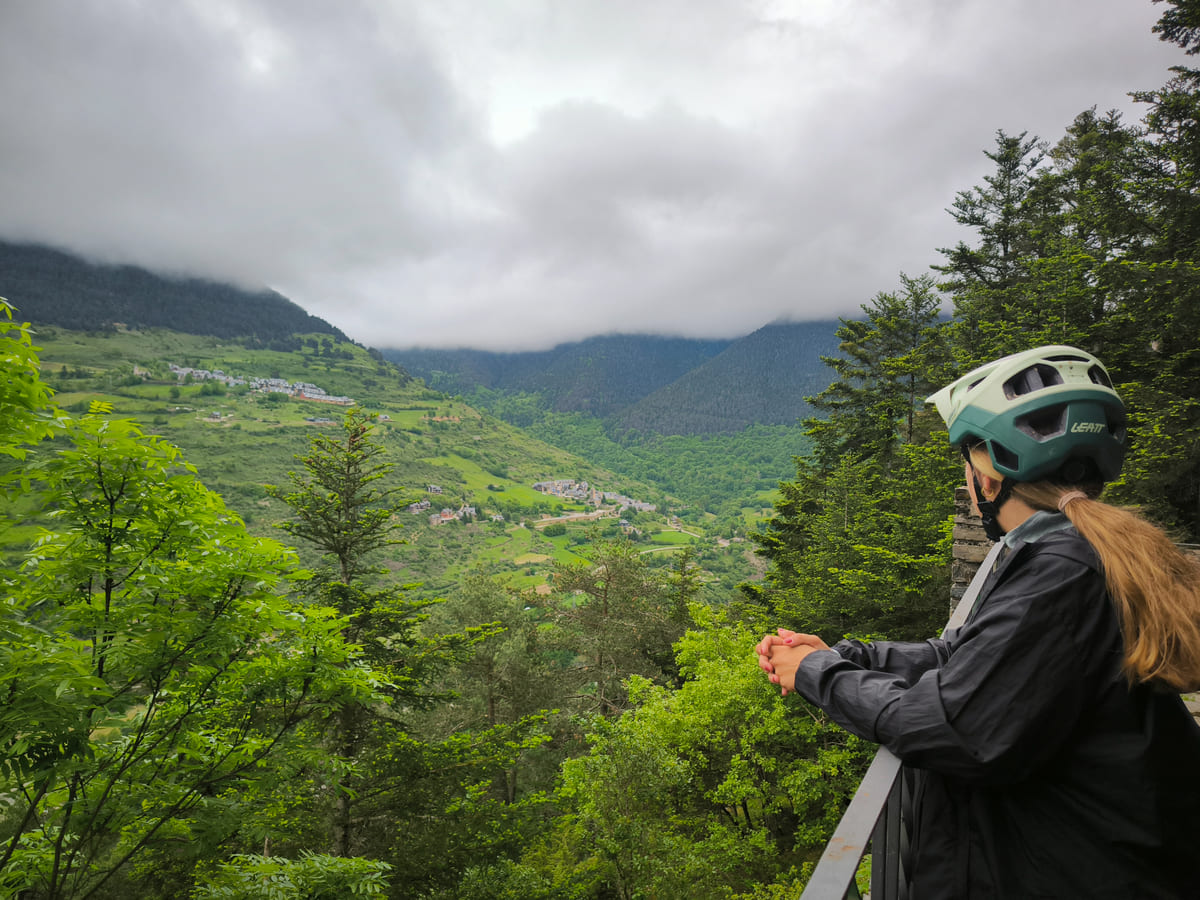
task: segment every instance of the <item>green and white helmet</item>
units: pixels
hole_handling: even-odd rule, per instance
[[[1114,390],[1106,369],[1094,355],[1068,346],[1046,346],[1011,355],[975,369],[928,398],[948,425],[950,441],[957,446],[985,443],[997,472],[1018,481],[1029,482],[1049,479],[1075,484],[1098,480],[1106,482],[1118,476],[1126,450],[1126,418],[1124,405]]]

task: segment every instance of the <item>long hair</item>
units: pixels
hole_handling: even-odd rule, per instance
[[[1014,484],[1011,494],[1037,510],[1058,511],[1060,497],[1071,491],[1081,491],[1087,496],[1074,498],[1065,504],[1063,512],[1098,554],[1110,597],[1116,609],[1124,642],[1123,671],[1130,682],[1159,681],[1181,691],[1200,688],[1200,562],[1181,551],[1164,531],[1132,511],[1098,501],[1101,484],[1070,486],[1043,481]],[[1000,479],[982,446],[971,451],[972,465],[991,477]]]

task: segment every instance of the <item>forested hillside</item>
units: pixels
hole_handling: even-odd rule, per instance
[[[799,420],[815,411],[808,402],[829,380],[822,357],[837,350],[836,322],[774,323],[731,342],[708,342],[636,336],[598,338],[540,353],[497,354],[472,351],[383,351],[441,389],[459,393],[469,402],[551,444],[635,480],[656,485],[687,508],[711,514],[719,531],[736,535],[747,515],[770,500],[779,481],[791,472],[793,456],[804,453],[810,443]],[[599,404],[587,399],[603,396],[609,399]]]
[[[479,351],[383,350],[385,357],[398,363],[436,389],[469,397],[473,402],[524,428],[544,413],[581,413],[604,421],[606,433],[614,438],[632,431],[655,436],[733,434],[753,425],[792,425],[812,411],[805,398],[823,389],[827,380],[821,357],[835,351],[837,322],[770,323],[739,339],[711,341],[645,336],[606,336],[538,352],[501,354]]]
[[[874,748],[764,680],[751,649],[765,629],[784,625],[835,637],[924,639],[947,613],[952,491],[964,472],[926,395],[977,364],[1034,344],[1067,343],[1092,349],[1106,364],[1129,410],[1130,456],[1106,498],[1138,504],[1190,542],[1200,541],[1200,70],[1180,68],[1162,88],[1145,93],[1139,123],[1085,109],[1050,140],[1000,131],[981,155],[979,182],[945,201],[967,235],[863,299],[861,315],[842,320],[802,431],[811,451],[797,459],[754,543],[769,564],[765,578],[719,598],[706,595],[693,551],[676,551],[662,567],[633,540],[597,540],[558,561],[541,591],[467,565],[435,597],[406,585],[382,564],[393,551],[432,552],[456,539],[446,525],[401,546],[408,498],[395,490],[395,466],[418,462],[420,475],[454,470],[463,490],[515,492],[514,471],[495,473],[503,441],[520,437],[457,400],[429,393],[360,348],[345,360],[298,336],[312,380],[352,396],[368,378],[396,386],[390,424],[359,410],[305,433],[287,474],[259,496],[292,546],[250,531],[175,447],[127,420],[105,397],[62,393],[84,361],[44,368],[31,329],[0,317],[0,484],[4,489],[5,601],[0,618],[0,672],[6,700],[0,721],[0,893],[29,898],[239,898],[352,896],[544,900],[630,898],[797,898]],[[267,439],[311,414],[268,392],[243,401],[233,422]],[[1200,51],[1195,1],[1164,2],[1163,38]],[[138,384],[163,417],[175,416],[167,384]],[[445,452],[460,426],[477,456]],[[204,383],[178,384],[189,400],[200,404]],[[232,445],[216,437],[207,459]]]
[[[425,380],[430,387],[447,393],[471,395],[480,389],[506,396],[528,394],[537,395],[543,407],[555,412],[582,412],[601,418],[611,416],[663,386],[668,385],[722,351],[731,343],[727,340],[696,340],[646,335],[609,335],[557,346],[551,350],[516,353],[501,353],[473,350],[383,349],[384,356]]]
[[[820,391],[829,380],[820,358],[836,351],[835,322],[770,323],[731,344],[727,349],[674,382],[652,393],[616,416],[615,426],[618,431],[632,430],[671,435],[737,433],[751,425],[791,425],[812,412],[806,398]]]
[[[294,349],[293,335],[315,333],[348,340],[342,332],[273,291],[250,292],[229,285],[196,279],[167,278],[134,266],[93,264],[68,253],[44,246],[0,242],[0,269],[3,293],[28,321],[84,331],[112,330],[117,323],[130,328],[168,328],[186,333],[241,338],[286,349]]]

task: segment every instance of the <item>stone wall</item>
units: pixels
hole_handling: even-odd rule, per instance
[[[987,539],[980,519],[972,513],[969,493],[965,485],[957,488],[955,494],[955,511],[953,531],[953,546],[951,568],[951,580],[950,613],[954,610],[991,547],[991,542]]]

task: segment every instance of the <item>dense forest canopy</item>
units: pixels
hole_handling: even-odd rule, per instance
[[[980,184],[960,191],[950,209],[967,233],[927,274],[902,273],[840,325],[827,388],[814,392],[804,454],[757,538],[768,578],[718,602],[701,602],[694,563],[686,551],[658,570],[622,541],[595,545],[583,562],[559,566],[550,593],[519,592],[481,571],[437,599],[385,578],[377,562],[390,543],[399,498],[383,487],[387,466],[371,417],[356,411],[313,443],[275,496],[289,508],[287,536],[323,562],[306,571],[283,543],[252,536],[174,447],[98,404],[68,413],[50,396],[28,326],[0,317],[0,441],[6,559],[0,627],[0,892],[28,898],[482,897],[487,898],[796,897],[872,750],[793,697],[779,698],[758,671],[750,648],[765,627],[799,626],[827,636],[922,638],[937,628],[947,609],[952,490],[962,470],[924,396],[973,365],[1035,344],[1068,343],[1092,350],[1106,362],[1131,412],[1131,455],[1109,498],[1136,503],[1194,543],[1200,527],[1200,72],[1182,65],[1160,89],[1143,93],[1141,121],[1084,109],[1056,142],[998,130]],[[1195,52],[1200,3],[1167,2],[1159,35]],[[24,529],[30,516],[51,513],[35,534]]]

